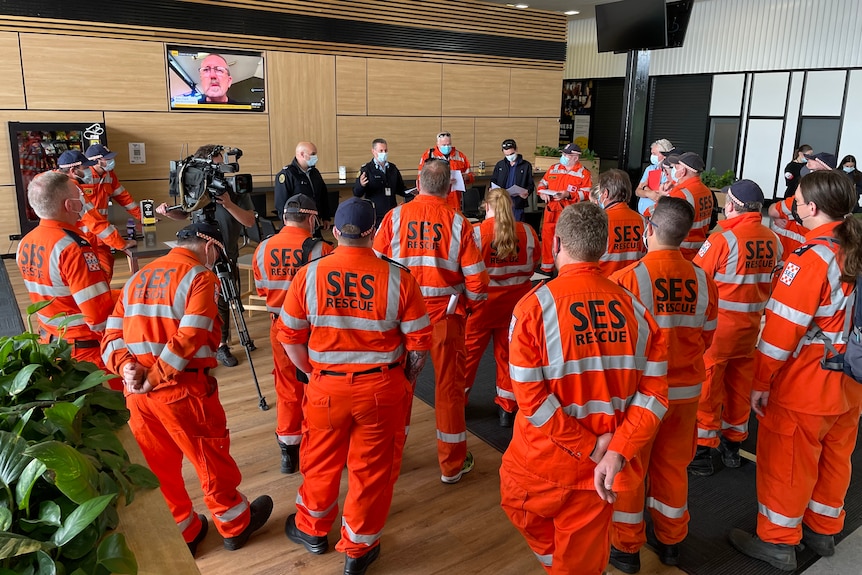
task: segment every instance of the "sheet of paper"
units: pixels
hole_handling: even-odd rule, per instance
[[[453,170],[450,175],[451,179],[451,191],[465,191],[465,185],[464,181],[463,176],[460,170]]]
[[[414,187],[407,190],[405,190],[405,194],[416,194],[418,191],[417,187]]]
[[[494,189],[499,188],[501,187],[496,184],[497,183],[491,182],[490,189]]]
[[[172,249],[176,247],[177,247],[177,242],[175,241],[165,241],[163,243]]]
[[[520,186],[515,185],[507,189],[508,192],[511,197],[517,197],[526,198],[528,194],[528,190]]]

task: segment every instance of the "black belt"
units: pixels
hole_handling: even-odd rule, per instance
[[[209,366],[205,368],[187,368],[183,369],[183,372],[188,373],[195,373],[199,374],[202,373],[205,375],[209,375],[210,370]]]
[[[349,373],[326,370],[320,370],[321,375],[336,376],[345,376],[352,375],[356,376],[383,372],[400,366],[401,362],[395,362],[385,366],[379,366],[362,371]]]

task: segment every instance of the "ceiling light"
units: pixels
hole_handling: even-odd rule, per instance
[[[581,14],[580,13],[578,10],[570,10],[563,13],[568,16],[569,16]]]
[[[529,7],[529,5],[521,3],[522,4],[515,4],[514,8],[525,9]]]

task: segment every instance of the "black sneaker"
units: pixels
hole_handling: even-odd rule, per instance
[[[280,440],[277,440],[281,451],[281,466],[280,471],[284,474],[294,474],[299,468],[299,445],[290,445],[282,443]]]
[[[362,556],[354,558],[352,557],[346,557],[343,575],[365,575],[367,569],[370,564],[377,559],[380,553],[380,545],[378,544]]]
[[[666,565],[675,566],[679,564],[679,544],[666,544],[658,540],[654,532],[654,528],[650,525],[647,530],[647,543],[653,547],[661,562]]]
[[[692,461],[687,467],[688,473],[697,476],[711,476],[714,472],[714,468],[711,448],[706,446],[698,446],[694,457]]]
[[[756,535],[752,535],[740,529],[732,529],[727,536],[732,546],[740,552],[750,557],[766,562],[780,570],[787,571],[796,571],[797,563],[795,551],[795,546],[790,545],[769,543],[762,540]]]
[[[192,556],[195,557],[198,545],[204,540],[207,534],[208,530],[208,521],[206,517],[202,514],[197,514],[202,524],[201,528],[199,532],[192,541],[187,543],[188,548]]]
[[[298,544],[302,544],[311,554],[324,554],[328,549],[328,540],[326,536],[316,536],[307,534],[297,528],[295,521],[296,513],[288,515],[285,525],[285,534],[289,540]]]
[[[233,367],[238,365],[238,361],[232,353],[229,347],[224,344],[217,349],[216,358],[221,364],[227,367]]]
[[[727,440],[722,436],[720,442],[718,449],[723,465],[728,468],[739,468],[741,465],[741,458],[739,452],[741,443]]]
[[[515,413],[504,410],[501,406],[498,406],[498,410],[499,426],[505,428],[512,428],[514,424]]]
[[[628,553],[615,548],[612,544],[609,560],[610,564],[624,573],[630,574],[634,574],[640,571],[641,566],[639,553]]]
[[[234,537],[224,538],[224,546],[226,550],[233,551],[238,550],[244,546],[251,535],[265,525],[273,510],[273,502],[270,496],[264,495],[255,499],[250,506],[250,520],[248,525],[243,532]]]
[[[803,522],[802,527],[802,543],[808,548],[815,552],[818,556],[826,557],[833,556],[835,552],[835,544],[833,535],[827,535],[818,533],[812,530]]]

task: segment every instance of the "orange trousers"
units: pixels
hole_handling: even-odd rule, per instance
[[[806,414],[786,409],[770,401],[760,422],[757,441],[757,495],[758,501],[757,534],[762,540],[772,543],[795,545],[802,540],[802,521],[815,532],[823,534],[836,534],[843,529],[845,514],[843,507],[851,476],[850,459],[856,444],[861,407],[856,406],[843,414],[826,416]]]
[[[276,434],[279,441],[287,445],[299,445],[302,431],[302,403],[305,391],[305,384],[298,380],[295,366],[290,360],[282,345],[277,339],[278,330],[276,318],[272,320],[270,332],[270,339],[272,348],[274,368],[273,370],[274,386],[276,394],[277,419]]]
[[[628,553],[637,553],[646,541],[643,513],[645,503],[653,521],[656,536],[660,542],[670,545],[681,542],[688,533],[689,514],[687,506],[688,484],[687,466],[693,458],[696,447],[696,418],[698,406],[697,402],[671,403],[655,437],[638,455],[647,469],[647,487],[642,482],[636,491],[620,492],[614,506],[611,540],[614,547]]]
[[[602,500],[594,490],[580,490],[568,489],[543,481],[515,466],[505,464],[500,468],[502,508],[512,523],[521,533],[536,556],[547,572],[553,575],[601,575],[609,562],[610,547],[608,532],[611,526],[613,507]]]
[[[438,460],[442,475],[454,478],[460,471],[467,454],[465,407],[466,403],[465,386],[465,318],[458,315],[449,315],[432,325],[432,345],[430,353],[435,373],[435,408]]]
[[[545,272],[551,272],[554,270],[553,241],[556,225],[562,210],[551,211],[546,207],[543,220],[541,234],[541,270]]]
[[[697,416],[697,443],[702,446],[718,447],[721,434],[729,441],[742,442],[748,437],[748,426],[750,414],[750,396],[753,384],[754,364],[754,348],[749,356],[729,358],[715,358],[708,350],[704,357],[706,370],[706,376],[700,398]]]
[[[313,373],[307,388],[303,405],[306,416],[300,450],[300,468],[304,480],[298,491],[296,525],[302,532],[325,537],[338,515],[338,498],[342,472],[346,462],[348,473],[348,489],[343,508],[341,534],[336,549],[352,557],[362,556],[377,544],[391,505],[393,488],[399,474],[404,435],[406,395],[412,393],[402,369],[398,367],[382,373],[336,376]]]
[[[245,496],[237,490],[241,480],[241,473],[229,452],[230,442],[225,413],[219,399],[215,378],[199,373],[182,373],[176,384],[142,395],[130,395],[125,398],[131,414],[129,425],[151,469],[160,481],[160,488],[186,542],[191,542],[200,531],[201,523],[194,510],[183,480],[182,467],[183,456],[188,458],[197,473],[204,496],[204,501],[215,520],[214,524],[223,537],[236,537],[247,527],[250,519],[249,505]]]

